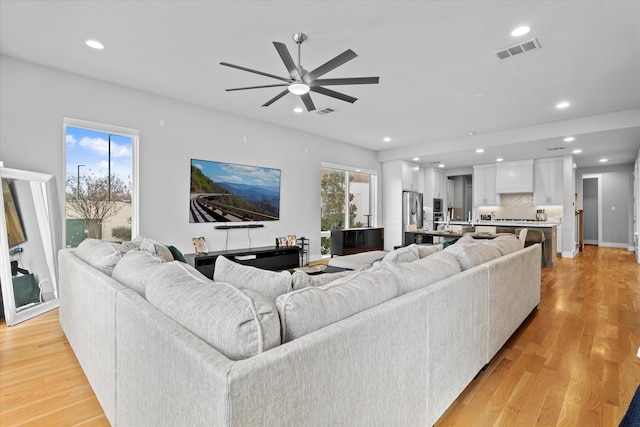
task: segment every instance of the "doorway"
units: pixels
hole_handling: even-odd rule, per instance
[[[584,226],[584,244],[599,245],[601,241],[602,218],[601,209],[601,200],[602,188],[600,175],[583,175],[583,204]]]

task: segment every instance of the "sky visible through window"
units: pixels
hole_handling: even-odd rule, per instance
[[[67,126],[66,131],[66,177],[77,177],[78,171],[78,165],[85,165],[80,167],[80,175],[93,174],[97,177],[107,176],[109,169],[109,133],[87,129]],[[111,174],[117,176],[126,184],[131,183],[132,159],[132,138],[127,136],[111,134]]]

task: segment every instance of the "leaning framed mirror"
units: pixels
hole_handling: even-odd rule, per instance
[[[0,163],[0,178],[2,182],[3,202],[0,206],[0,214],[6,219],[0,222],[0,282],[3,311],[7,326],[11,326],[57,307],[58,307],[57,253],[61,246],[61,230],[55,180],[53,175],[7,168]]]

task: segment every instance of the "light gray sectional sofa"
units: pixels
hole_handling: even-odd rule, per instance
[[[301,273],[275,273],[238,265],[219,256],[213,282],[183,262],[173,261],[161,244],[146,238],[125,246],[87,240],[77,248],[59,251],[60,285],[60,323],[112,426],[432,426],[540,302],[540,245],[523,248],[508,237],[482,242],[466,237],[448,247],[418,248],[414,245],[387,253],[383,260],[348,274],[308,276]]]

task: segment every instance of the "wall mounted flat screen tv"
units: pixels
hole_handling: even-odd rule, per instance
[[[280,185],[281,171],[277,169],[211,161],[195,159],[191,159],[189,218],[189,223],[260,221],[270,221],[279,220],[280,200]]]

